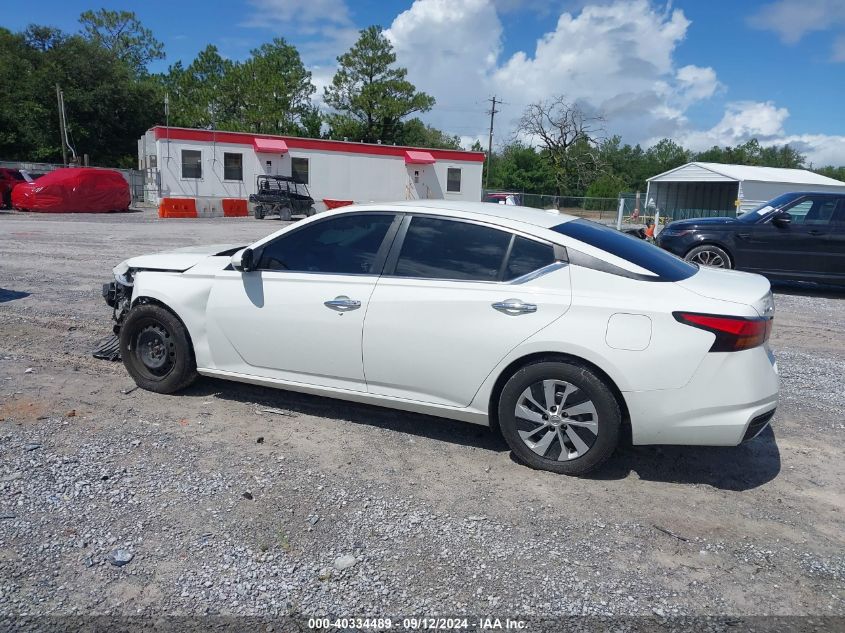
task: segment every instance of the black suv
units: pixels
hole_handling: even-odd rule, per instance
[[[759,273],[776,280],[793,280],[845,285],[845,194],[796,192],[784,194],[753,210],[736,218],[708,218],[684,220],[670,223],[658,234],[657,242],[659,246],[689,261],[699,264]]]

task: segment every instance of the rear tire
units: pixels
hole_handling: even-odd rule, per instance
[[[120,353],[127,371],[139,387],[153,392],[167,394],[176,392],[190,385],[197,378],[196,365],[192,347],[187,330],[175,315],[161,306],[152,304],[142,304],[131,309],[122,325],[120,333]]]
[[[567,362],[539,362],[522,367],[505,384],[498,402],[498,418],[502,434],[510,447],[519,459],[532,468],[570,475],[583,475],[597,468],[609,458],[618,445],[621,416],[619,404],[610,389],[601,378],[585,366]]]
[[[689,251],[684,258],[686,261],[709,267],[731,269],[732,263],[730,256],[724,249],[714,245],[707,244],[693,248]]]

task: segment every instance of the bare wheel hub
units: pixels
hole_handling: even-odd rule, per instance
[[[145,367],[152,372],[157,374],[166,373],[173,364],[173,360],[175,356],[174,343],[169,333],[163,327],[155,325],[149,325],[139,333],[136,345],[136,353]]]

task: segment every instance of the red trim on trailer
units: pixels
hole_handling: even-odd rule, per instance
[[[157,140],[196,141],[236,144],[254,146],[255,139],[282,140],[289,149],[303,149],[398,157],[404,159],[406,151],[420,151],[419,148],[318,139],[294,137],[287,137],[230,132],[156,126],[152,130]],[[449,161],[484,162],[485,153],[459,150],[425,149],[426,153],[430,154],[434,160]]]

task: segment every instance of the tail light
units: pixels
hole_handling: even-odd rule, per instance
[[[673,316],[678,322],[713,333],[716,337],[709,351],[714,352],[728,352],[739,351],[759,346],[765,343],[770,336],[772,325],[772,317],[751,318],[684,312],[673,312]]]

